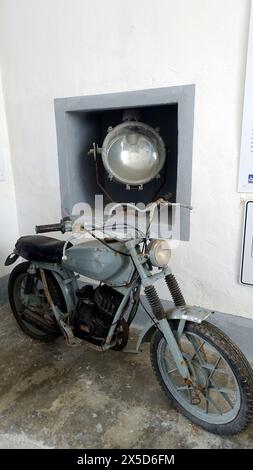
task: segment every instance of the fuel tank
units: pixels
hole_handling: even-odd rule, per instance
[[[117,285],[126,283],[130,281],[132,274],[134,270],[134,266],[131,257],[127,255],[127,250],[124,243],[112,240],[106,242],[107,246],[97,240],[88,240],[71,247],[66,250],[67,260],[63,261],[63,265],[66,269],[70,269],[82,275],[95,280]]]

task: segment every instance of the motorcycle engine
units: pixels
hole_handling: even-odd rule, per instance
[[[95,338],[102,339],[107,336],[115,314],[124,296],[109,286],[103,285],[94,288],[90,285],[86,285],[78,291],[79,302],[75,313],[74,326],[75,335],[83,339]]]

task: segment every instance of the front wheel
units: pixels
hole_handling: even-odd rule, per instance
[[[245,357],[239,349],[223,332],[213,325],[205,321],[200,324],[187,321],[183,334],[178,341],[181,351],[190,371],[192,384],[186,384],[177,368],[167,343],[161,332],[157,331],[152,337],[150,349],[152,365],[158,380],[162,388],[174,407],[194,423],[212,433],[228,435],[238,433],[244,429],[253,416],[253,376],[251,367]],[[176,323],[173,328],[176,334]]]

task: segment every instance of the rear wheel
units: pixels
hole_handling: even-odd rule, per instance
[[[24,290],[27,276],[27,271],[29,264],[27,261],[16,266],[13,270],[10,275],[8,287],[9,302],[14,316],[21,329],[28,335],[34,339],[44,342],[48,342],[53,340],[61,334],[53,315],[44,292],[43,286],[41,280],[39,270],[36,272],[33,291],[29,298],[29,305],[25,304]],[[66,312],[66,304],[60,286],[51,271],[45,271],[49,290],[53,301],[62,312]],[[36,322],[36,318],[41,319],[48,326],[44,327],[42,323]],[[34,321],[30,319],[35,317]]]
[[[210,432],[218,434],[235,434],[243,430],[252,418],[253,412],[253,377],[252,370],[247,360],[237,347],[223,332],[213,325],[207,322],[200,324],[187,321],[184,332],[179,341],[181,351],[190,371],[192,384],[186,384],[177,368],[167,343],[160,331],[156,332],[151,341],[151,362],[158,380],[166,395],[174,406],[191,421]]]

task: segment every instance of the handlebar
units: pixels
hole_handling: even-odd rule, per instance
[[[55,231],[59,231],[63,233],[73,231],[74,221],[75,218],[69,216],[62,219],[59,223],[43,225],[39,225],[35,226],[35,230],[37,234],[51,232]],[[153,215],[154,210],[158,204],[167,206],[171,206],[175,205],[169,202],[170,193],[158,199],[154,202],[149,204],[145,209],[138,208],[134,204],[128,203],[117,203],[112,207],[110,209],[108,215],[110,220],[112,213],[117,207],[122,206],[130,207],[137,211],[142,213],[149,212]],[[182,207],[187,209],[192,210],[192,206],[183,204],[178,204]],[[83,225],[81,229],[84,229]]]
[[[35,228],[36,233],[44,233],[56,231],[60,231],[63,233],[65,233],[65,224],[62,222],[60,222],[60,223],[44,225],[37,225]]]

